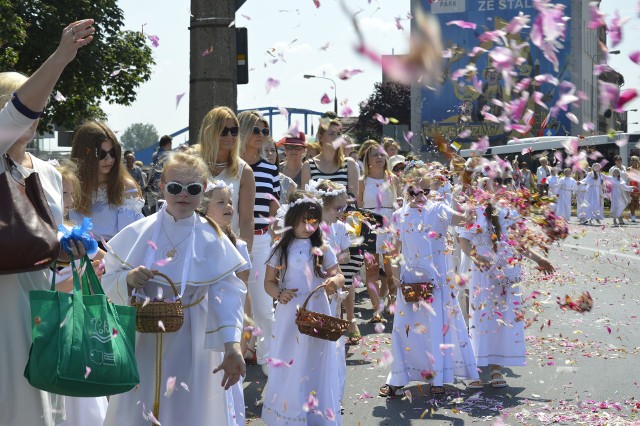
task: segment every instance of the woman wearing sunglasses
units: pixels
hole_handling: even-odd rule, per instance
[[[264,289],[264,280],[266,269],[266,264],[274,235],[269,232],[269,217],[275,217],[278,208],[281,190],[279,174],[277,166],[266,161],[261,155],[262,146],[269,140],[270,130],[267,120],[260,115],[257,110],[243,112],[238,115],[239,125],[240,151],[242,159],[248,163],[253,171],[256,183],[255,188],[255,201],[253,213],[254,223],[254,231],[252,253],[252,267],[247,285],[251,301],[251,311],[254,322],[262,331],[263,337],[258,339],[256,347],[256,358],[258,364],[262,365],[263,372],[268,376],[268,367],[265,360],[270,357],[270,340],[274,318],[272,297],[268,295]]]
[[[121,146],[113,132],[104,123],[93,121],[88,121],[75,130],[71,155],[71,159],[77,163],[78,173],[82,187],[80,192],[74,196],[73,209],[70,213],[70,220],[79,225],[85,217],[91,217],[94,225],[93,232],[97,240],[101,243],[109,241],[113,236],[125,227],[143,217],[142,210],[144,204],[139,187],[123,166]]]

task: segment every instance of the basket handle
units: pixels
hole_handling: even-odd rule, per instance
[[[306,310],[306,307],[312,295],[317,291],[322,288],[325,288],[326,284],[322,284],[318,286],[307,296],[301,308],[299,309],[303,310]]]
[[[156,270],[152,270],[151,272],[155,275],[159,276],[165,279],[171,286],[176,297],[177,299],[179,296],[179,294],[177,288],[171,279],[166,275]]]

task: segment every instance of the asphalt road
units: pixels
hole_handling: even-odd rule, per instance
[[[536,319],[527,330],[528,366],[504,370],[509,387],[495,390],[488,385],[481,391],[467,391],[462,383],[447,386],[447,396],[439,399],[428,397],[428,385],[413,383],[408,387],[412,397],[386,399],[378,396],[378,390],[385,382],[388,370],[378,365],[384,351],[389,349],[390,333],[376,333],[373,326],[365,323],[372,313],[364,290],[357,294],[356,315],[364,338],[360,345],[351,347],[347,359],[347,381],[344,400],[343,425],[415,425],[424,424],[459,425],[482,423],[493,425],[516,424],[616,425],[640,419],[640,251],[640,223],[614,229],[611,219],[606,219],[601,226],[571,226],[572,234],[551,252],[550,258],[559,272],[547,279],[532,271],[521,285],[524,298],[535,291],[541,292],[534,307],[532,298],[527,303],[529,319]],[[257,366],[248,368],[245,392],[248,421],[253,425],[263,425],[259,419],[261,394],[266,378]],[[593,311],[584,314],[560,310],[556,299],[568,295],[574,297],[584,291],[589,291],[594,301]],[[384,331],[392,330],[389,322]]]

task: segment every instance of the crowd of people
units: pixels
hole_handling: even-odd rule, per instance
[[[55,53],[29,78],[13,73],[0,73],[0,145],[5,153],[27,174],[37,172],[56,224],[71,227],[90,217],[100,248],[92,257],[108,297],[116,304],[128,304],[132,296],[139,301],[173,301],[168,279],[177,285],[185,322],[175,333],[138,333],[135,345],[141,384],[131,391],[106,398],[61,397],[32,388],[22,375],[30,344],[29,290],[48,289],[50,270],[0,276],[6,290],[0,301],[0,338],[9,344],[0,360],[0,425],[73,424],[140,425],[158,422],[169,424],[245,424],[242,381],[248,364],[257,364],[268,378],[263,394],[262,419],[268,424],[340,424],[346,376],[345,345],[358,345],[362,337],[354,312],[355,288],[366,286],[373,313],[366,321],[382,323],[392,316],[392,363],[378,393],[385,397],[398,396],[411,381],[427,382],[434,397],[446,394],[444,385],[461,379],[469,389],[485,388],[477,369],[487,367],[490,387],[508,386],[500,368],[526,364],[524,312],[518,284],[523,276],[523,258],[532,259],[543,274],[555,271],[545,256],[552,242],[567,235],[559,216],[570,220],[572,194],[576,195],[580,222],[603,219],[603,196],[610,193],[612,218],[620,224],[634,186],[625,182],[626,169],[617,163],[606,178],[595,163],[587,173],[565,169],[561,178],[544,158],[535,175],[516,162],[463,159],[447,152],[448,164],[423,162],[409,154],[404,157],[393,139],[363,141],[361,145],[343,133],[338,117],[323,117],[314,143],[302,131],[274,141],[268,121],[256,111],[235,112],[226,107],[215,107],[204,117],[193,146],[173,152],[170,137],[164,137],[146,176],[106,124],[92,120],[82,124],[75,130],[70,160],[54,166],[27,153],[25,147],[34,135],[39,116],[62,70],[93,37],[91,19],[69,24]],[[307,301],[307,310],[348,320],[346,335],[334,341],[302,334],[296,324],[297,308]],[[70,291],[69,280],[59,276],[58,291]],[[635,221],[638,198],[631,197],[631,220]],[[84,254],[80,247],[72,247],[73,259]],[[638,170],[638,158],[634,157],[630,168]],[[60,261],[71,260],[62,251]],[[466,293],[468,304],[458,301]]]

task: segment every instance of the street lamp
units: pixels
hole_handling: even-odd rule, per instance
[[[312,75],[306,74],[302,76],[306,79],[310,79],[313,78],[323,79],[331,81],[333,83],[334,91],[334,111],[338,116],[338,110],[337,91],[337,87],[335,81],[332,79],[327,77]]]

